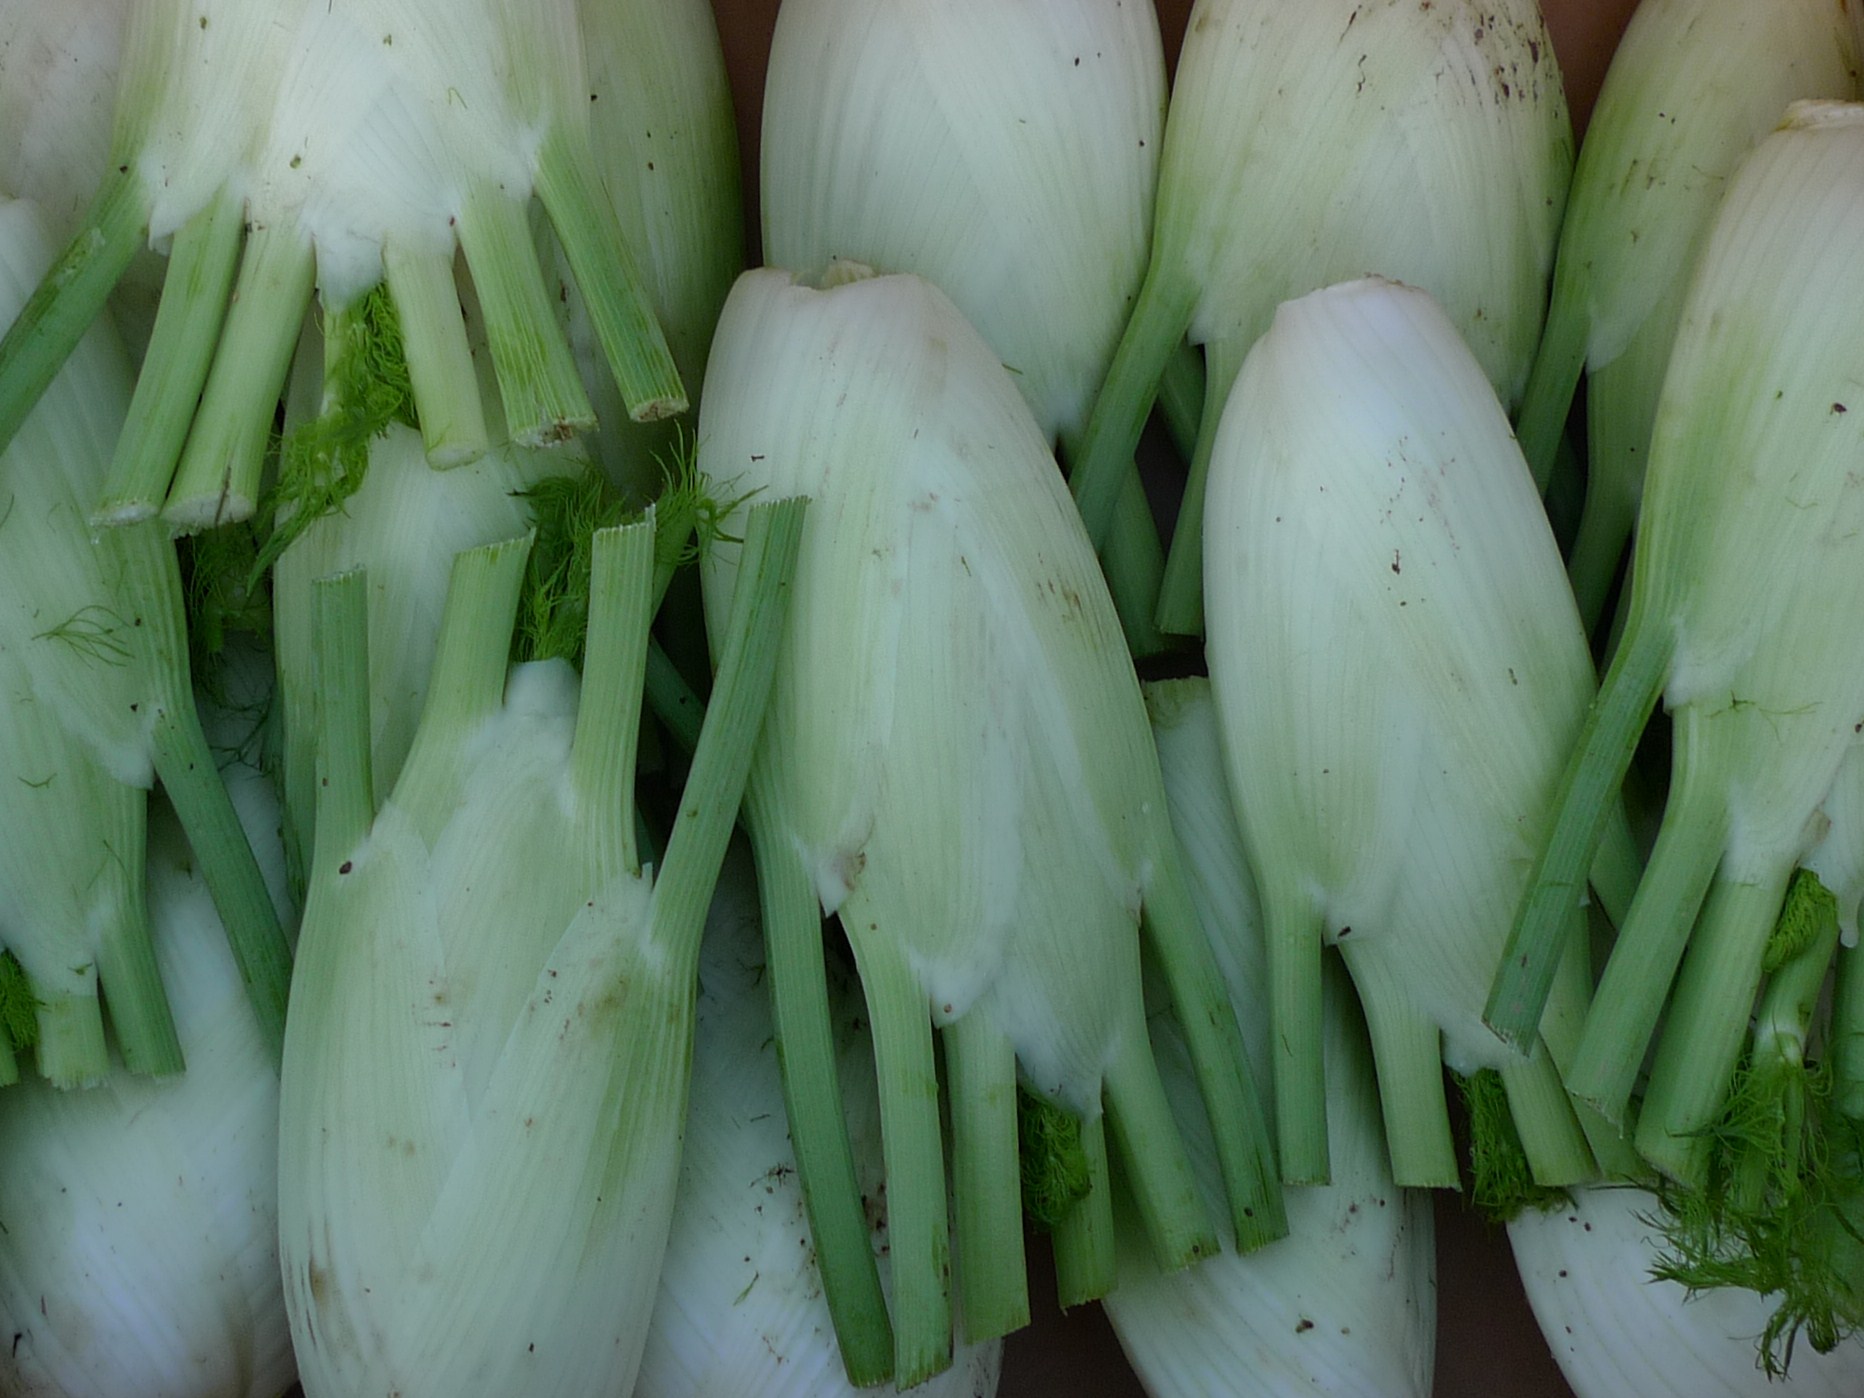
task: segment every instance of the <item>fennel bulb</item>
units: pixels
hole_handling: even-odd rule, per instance
[[[0,1093],[0,1317],[13,1342],[0,1348],[0,1388],[9,1393],[85,1398],[279,1398],[295,1375],[278,1268],[276,1177],[278,1079],[272,1050],[250,1006],[198,868],[173,812],[159,804],[151,815],[146,873],[155,949],[188,1067],[181,1077],[155,1082],[115,1066],[99,1087],[78,1094],[27,1081]],[[278,799],[258,770],[236,759],[224,774],[281,916],[290,917],[277,836]],[[240,720],[228,714],[216,726],[216,739],[227,742]]]
[[[1290,1392],[1424,1397],[1432,1391],[1436,1306],[1433,1214],[1428,1194],[1398,1187],[1392,1179],[1379,1119],[1377,1085],[1362,1025],[1343,976],[1329,972],[1324,1009],[1332,1183],[1286,1191],[1288,1235],[1245,1258],[1227,1253],[1182,1272],[1162,1275],[1147,1257],[1131,1220],[1123,1220],[1120,1282],[1102,1303],[1147,1391],[1157,1397],[1223,1394],[1276,1398]],[[1146,694],[1174,825],[1180,832],[1194,895],[1206,926],[1226,933],[1216,944],[1259,1082],[1269,1080],[1267,968],[1255,892],[1230,802],[1214,705],[1207,680],[1189,679],[1149,684]],[[1194,1078],[1179,1035],[1165,1020],[1155,1026],[1162,1075],[1184,1121],[1196,1121]],[[1209,1138],[1191,1129],[1186,1136],[1205,1199],[1214,1205],[1221,1189]]]
[[[765,972],[755,873],[744,849],[728,852],[714,895],[701,954],[692,1082],[673,1220],[634,1398],[855,1398],[836,1347],[812,1252],[802,1245],[809,1231],[805,1203],[789,1143]],[[878,1116],[870,1042],[864,1029],[857,986],[837,981],[834,992],[834,1034],[859,1171],[870,1198],[883,1199]],[[964,1345],[951,1368],[914,1391],[928,1398],[991,1398],[997,1389],[1001,1341]],[[874,1246],[885,1251],[884,1206],[875,1207]]]
[[[1165,102],[1164,60],[1156,16],[1149,7],[1114,3],[1001,5],[975,0],[931,6],[920,0],[783,0],[773,37],[762,124],[760,181],[765,261],[806,275],[819,273],[835,258],[926,277],[946,293],[1007,365],[1042,429],[1052,437],[1079,435],[1144,272]]]
[[[1652,1278],[1650,1270],[1663,1245],[1658,1198],[1629,1186],[1576,1189],[1567,1207],[1523,1213],[1508,1223],[1508,1236],[1531,1307],[1559,1367],[1578,1398],[1614,1398],[1625,1393],[1687,1395],[1691,1398],[1758,1398],[1781,1391],[1776,1377],[1755,1361],[1755,1339],[1768,1323],[1764,1299],[1742,1290],[1706,1290],[1691,1294],[1675,1281]],[[1786,1391],[1805,1398],[1849,1398],[1864,1388],[1864,1345],[1854,1340],[1824,1354],[1802,1350],[1794,1356]]]
[[[84,519],[129,398],[127,367],[107,325],[82,339],[0,462],[0,487],[7,501],[0,536],[0,829],[0,938],[26,971],[37,1001],[39,1071],[66,1085],[97,1080],[108,1067],[98,993],[101,984],[124,1059],[135,1072],[178,1072],[180,1051],[148,942],[142,871],[146,790],[158,775],[187,827],[262,1018],[275,1043],[281,1032],[289,957],[276,914],[205,742],[191,692],[178,569],[172,545],[154,524],[93,539]],[[0,204],[0,319],[11,319],[51,256],[35,206],[17,199]]]
[[[1676,1179],[1699,1181],[1707,1139],[1700,1133],[1720,1109],[1742,1049],[1769,942],[1795,867],[1824,833],[1819,812],[1864,719],[1864,665],[1849,618],[1864,602],[1864,556],[1854,524],[1864,503],[1864,432],[1851,408],[1864,365],[1855,327],[1864,310],[1864,265],[1855,255],[1855,231],[1864,214],[1864,105],[1805,102],[1741,164],[1694,272],[1658,410],[1634,562],[1628,623],[1581,739],[1573,748],[1490,1001],[1488,1021],[1507,1035],[1534,1021],[1572,903],[1571,870],[1588,860],[1594,832],[1660,691],[1674,723],[1672,783],[1655,847],[1599,986],[1567,1084],[1610,1116],[1623,1116],[1660,1012],[1665,1020],[1635,1138],[1641,1154]]]
[[[874,1033],[886,1163],[895,1332],[890,1346],[864,1230],[845,1223],[854,1182],[823,1186],[812,1151],[845,1161],[838,1098],[785,1085],[824,1278],[851,1374],[859,1383],[885,1376],[906,1388],[950,1362],[946,1186],[932,1026],[939,1027],[950,1092],[958,1280],[970,1338],[1005,1332],[1026,1318],[1017,1134],[1018,1083],[1078,1122],[1090,1192],[1062,1218],[1063,1292],[1084,1301],[1112,1284],[1102,1108],[1162,1266],[1184,1266],[1217,1246],[1152,1060],[1138,981],[1141,916],[1191,1038],[1239,1238],[1246,1247],[1281,1233],[1279,1198],[1235,1023],[1184,884],[1136,679],[1097,566],[1039,428],[1003,366],[941,291],[914,275],[862,276],[844,264],[837,284],[818,291],[775,269],[746,273],[734,289],[714,343],[698,452],[703,473],[744,491],[807,492],[815,502],[804,537],[793,613],[749,803],[760,864],[779,1036],[787,1045],[824,1014],[815,901],[839,918],[853,945]],[[721,544],[705,560],[707,611],[717,617],[736,587],[731,548]]]
[[[1524,452],[1542,485],[1548,478],[1582,364],[1587,374],[1587,490],[1570,569],[1583,617],[1596,623],[1635,518],[1657,403],[1691,268],[1736,165],[1796,98],[1846,98],[1858,95],[1858,51],[1843,9],[1827,0],[1648,0],[1638,7],[1614,55],[1582,145],[1555,264],[1552,305],[1517,425]]]
[[[988,0],[926,5],[922,0],[785,0],[778,13],[765,85],[760,174],[765,262],[810,276],[837,259],[923,276],[943,289],[1008,366],[1045,433],[1073,454],[1145,270],[1165,104],[1165,69],[1157,18],[1151,7],[1112,0],[1005,5]],[[1156,528],[1135,472],[1128,474],[1107,562],[1110,587],[1136,652],[1162,648],[1150,620],[1163,561]]]
[[[1104,540],[1120,472],[1131,455],[1166,359],[1185,332],[1206,348],[1207,403],[1161,594],[1158,620],[1165,631],[1199,632],[1204,482],[1216,426],[1242,360],[1280,302],[1342,279],[1376,273],[1421,286],[1441,302],[1505,402],[1519,397],[1538,338],[1573,150],[1561,79],[1536,0],[1477,5],[1473,0],[1329,0],[1292,6],[1277,0],[1199,0],[1190,20],[1172,91],[1147,277],[1096,405],[1072,482],[1092,539]]]
[[[595,535],[583,682],[561,658],[506,668],[529,542],[523,537],[458,555],[421,723],[400,774],[378,809],[372,790],[365,575],[345,573],[318,584],[321,755],[315,842],[280,1086],[280,1234],[286,1297],[305,1393],[626,1395],[634,1381],[673,1201],[688,1084],[698,943],[769,685],[803,505],[792,500],[753,509],[745,534],[746,574],[677,825],[656,879],[635,852],[632,792],[640,687],[655,568],[652,519]]]
[[[551,0],[516,10],[492,0],[144,0],[133,8],[123,43],[109,170],[87,220],[0,349],[0,440],[8,438],[141,244],[173,240],[170,271],[145,370],[97,515],[115,523],[161,514],[180,531],[246,517],[254,510],[272,417],[314,282],[327,312],[344,315],[368,289],[384,282],[402,322],[419,421],[430,453],[441,464],[471,459],[487,444],[481,397],[453,278],[454,251],[463,251],[496,373],[507,435],[521,442],[553,441],[594,422],[533,245],[526,207],[534,191],[545,207],[631,411],[650,418],[683,408],[683,391],[589,149],[588,88],[576,2]]]
[[[1579,731],[1594,684],[1591,662],[1552,534],[1495,392],[1446,313],[1422,290],[1368,278],[1285,302],[1239,374],[1214,447],[1207,529],[1208,656],[1234,796],[1266,919],[1278,1148],[1286,1181],[1327,1180],[1321,967],[1323,943],[1338,945],[1368,1018],[1395,1177],[1402,1184],[1457,1184],[1439,1059],[1460,1074],[1499,1069],[1536,1179],[1555,1186],[1590,1178],[1594,1166],[1547,1050],[1563,1058],[1585,1000],[1583,966],[1523,1038],[1522,1057],[1482,1024],[1483,998],[1566,752]],[[1585,932],[1576,907],[1560,930],[1576,952]]]

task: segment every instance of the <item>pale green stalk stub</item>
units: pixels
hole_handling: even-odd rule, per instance
[[[515,535],[527,526],[522,491],[566,465],[551,454],[501,446],[468,465],[442,472],[428,468],[418,432],[396,424],[368,444],[370,467],[342,510],[315,521],[281,554],[272,574],[284,739],[284,778],[293,858],[308,857],[314,790],[316,687],[313,648],[312,580],[356,567],[368,570],[369,632],[374,772],[382,790],[392,785],[412,742],[425,696],[452,558],[461,551]]]
[[[147,789],[153,782],[151,739],[159,684],[139,626],[139,607],[161,600],[131,597],[124,586],[125,556],[94,542],[86,521],[90,497],[101,482],[128,400],[128,371],[107,329],[96,329],[83,339],[0,460],[0,770],[0,823],[10,834],[0,845],[0,937],[31,979],[41,1003],[41,1023],[75,1027],[74,1012],[91,1022],[75,1058],[66,1056],[59,1033],[47,1037],[41,1068],[66,1084],[99,1079],[107,1069],[97,999],[100,955],[112,940],[128,937],[147,947],[142,868]],[[51,255],[37,211],[25,200],[0,204],[0,278],[6,318],[14,316]],[[160,1000],[159,981],[144,987]]]
[[[1864,745],[1853,744],[1844,757],[1820,811],[1828,825],[1824,836],[1803,861],[1835,899],[1843,946],[1857,946],[1860,901],[1864,901]]]
[[[1331,1184],[1285,1191],[1289,1235],[1244,1257],[1229,1250],[1181,1273],[1159,1273],[1129,1212],[1121,1216],[1120,1283],[1103,1301],[1121,1343],[1151,1394],[1188,1398],[1218,1389],[1269,1398],[1319,1378],[1339,1391],[1389,1392],[1419,1398],[1430,1392],[1436,1332],[1434,1228],[1428,1194],[1395,1186],[1388,1162],[1369,1047],[1348,985],[1336,966],[1328,974],[1325,1008]],[[1267,971],[1260,910],[1231,801],[1209,682],[1197,677],[1145,686],[1171,814],[1185,851],[1192,891],[1207,926],[1224,932],[1213,939],[1259,1081],[1269,1082]],[[1166,1086],[1190,1121],[1195,1081],[1179,1036],[1155,1023]],[[1206,1201],[1221,1215],[1218,1164],[1211,1140],[1195,1129],[1188,1140]]]
[[[695,410],[718,313],[745,258],[740,162],[729,82],[714,12],[704,0],[578,0],[588,78],[590,139],[601,177],[628,244],[640,259],[645,283]],[[570,337],[599,421],[594,446],[609,479],[637,497],[651,496],[662,484],[657,460],[675,441],[675,430],[665,424],[630,422],[578,294],[571,292]]]
[[[810,1226],[784,1113],[754,872],[741,849],[727,858],[713,902],[701,955],[692,1085],[674,1219],[635,1395],[648,1398],[849,1398],[861,1392],[846,1376],[821,1288],[814,1247],[797,1246]],[[834,1041],[859,1179],[870,1200],[871,1247],[884,1251],[887,1239],[879,1115],[871,1047],[858,986],[837,975],[830,986]],[[970,1398],[995,1391],[1002,1345],[959,1345],[952,1368],[914,1391],[930,1398]]]

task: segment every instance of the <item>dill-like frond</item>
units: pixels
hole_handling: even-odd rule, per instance
[[[132,657],[131,645],[122,636],[126,623],[119,614],[100,604],[89,604],[56,625],[34,635],[33,640],[51,640],[67,645],[89,659],[115,667],[129,664]]]
[[[0,952],[0,1032],[4,1032],[15,1050],[30,1050],[37,1042],[37,1010],[39,1002],[23,968],[11,952]]]
[[[371,443],[396,422],[417,428],[414,399],[398,317],[385,284],[378,284],[347,311],[325,316],[327,372],[322,413],[285,436],[280,446],[276,485],[261,512],[272,524],[253,566],[263,572],[313,521],[335,512],[359,489],[367,472]]]
[[[1498,1071],[1486,1069],[1458,1079],[1467,1114],[1470,1138],[1469,1159],[1471,1204],[1487,1219],[1502,1224],[1530,1208],[1546,1210],[1570,1204],[1570,1195],[1563,1189],[1541,1185],[1535,1181],[1508,1104],[1504,1082]]]
[[[1722,1287],[1746,1288],[1777,1303],[1760,1340],[1760,1361],[1770,1376],[1785,1374],[1800,1335],[1824,1354],[1858,1329],[1864,1314],[1864,1125],[1836,1110],[1829,1064],[1754,1063],[1751,1059],[1738,1071],[1727,1106],[1708,1132],[1712,1145],[1707,1183],[1699,1190],[1668,1183],[1659,1187],[1662,1215],[1652,1221],[1664,1235],[1665,1248],[1652,1274],[1696,1291]]]
[[[1811,870],[1802,867],[1795,871],[1764,953],[1763,970],[1772,974],[1809,946],[1837,921],[1838,909],[1836,897]]]
[[[1018,1121],[1022,1200],[1026,1219],[1039,1228],[1052,1231],[1090,1190],[1091,1180],[1079,1119],[1067,1109],[1019,1085],[1018,1094]]]
[[[565,658],[580,666],[586,637],[594,535],[599,530],[624,523],[632,514],[622,497],[595,468],[586,467],[575,475],[547,477],[523,493],[531,512],[535,537],[527,564],[513,646],[513,658],[520,661]]]

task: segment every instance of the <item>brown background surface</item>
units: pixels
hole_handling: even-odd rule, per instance
[[[1453,1197],[1440,1194],[1437,1207],[1439,1319],[1435,1394],[1440,1398],[1565,1398],[1571,1395],[1540,1336],[1518,1283],[1503,1235],[1480,1222]],[[1001,1398],[1136,1398],[1142,1394],[1098,1306],[1058,1315],[1042,1280],[1053,1274],[1039,1245],[1030,1256],[1035,1323],[1007,1342]],[[732,80],[746,173],[747,211],[755,250],[757,131],[765,62],[779,0],[713,0]],[[1611,51],[1633,7],[1633,0],[1542,0],[1562,68],[1576,127],[1583,128]],[[1192,0],[1156,0],[1168,58],[1175,58]]]

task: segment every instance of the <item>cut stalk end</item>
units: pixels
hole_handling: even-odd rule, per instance
[[[1088,1166],[1088,1192],[1065,1214],[1051,1233],[1058,1305],[1064,1310],[1098,1300],[1111,1292],[1117,1282],[1117,1246],[1110,1171],[1105,1134],[1104,1111],[1081,1123],[1081,1144]]]
[[[1007,1035],[973,1011],[941,1030],[952,1128],[952,1174],[959,1292],[966,1339],[973,1343],[1001,1337],[1028,1324],[1029,1308],[1019,1168],[1018,1093],[1014,1050]]]
[[[166,500],[211,368],[237,267],[243,231],[242,203],[224,189],[175,233],[156,318],[125,421],[114,451],[104,490],[92,517],[94,525],[132,524],[155,516]]]

